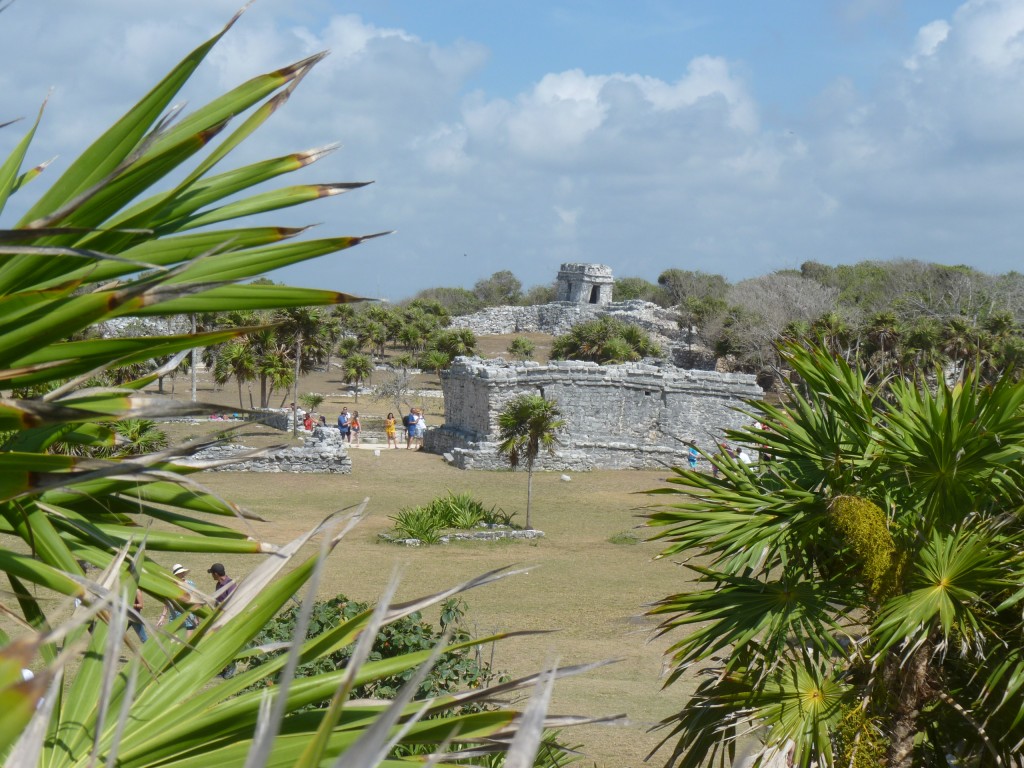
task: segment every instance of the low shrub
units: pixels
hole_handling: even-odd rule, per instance
[[[453,598],[442,603],[438,627],[424,621],[420,613],[416,612],[383,627],[375,639],[369,661],[373,662],[435,647],[443,639],[446,631],[451,631],[450,643],[462,643],[471,639],[463,621],[468,607],[464,601]],[[506,680],[507,676],[495,674],[487,661],[483,660],[479,647],[452,651],[442,655],[418,688],[416,698],[423,699],[487,684],[495,680]],[[328,600],[315,602],[306,636],[311,639],[371,608],[369,604],[350,600],[343,594]],[[291,642],[300,605],[295,605],[275,617],[253,640],[254,647]],[[412,669],[399,675],[380,678],[353,688],[351,698],[394,698],[403,684],[415,673]],[[352,654],[353,646],[347,646],[334,653],[297,668],[295,678],[308,677],[344,668]],[[279,650],[253,657],[248,661],[249,668],[259,667],[286,650]],[[254,685],[259,688],[275,684],[274,679],[264,679]],[[313,703],[310,708],[325,708],[330,702]]]
[[[631,531],[627,531],[614,534],[608,538],[609,543],[621,545],[634,545],[639,544],[642,540],[641,536]]]
[[[417,539],[428,544],[437,543],[445,526],[441,520],[427,507],[418,506],[416,507],[404,508],[390,518],[394,523],[394,533],[400,537]]]
[[[404,508],[389,518],[395,523],[393,531],[398,537],[419,539],[422,543],[437,543],[443,531],[448,529],[469,530],[483,525],[494,526],[510,526],[514,513],[507,513],[495,506],[488,509],[478,500],[468,493],[455,494],[448,490],[446,496],[434,498],[428,505]]]

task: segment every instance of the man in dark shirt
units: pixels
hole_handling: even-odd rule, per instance
[[[215,563],[207,570],[212,576],[217,585],[214,596],[217,605],[221,606],[225,604],[233,594],[237,586],[230,577],[226,576],[226,571],[224,565],[220,563]]]
[[[230,577],[226,576],[226,571],[224,565],[220,563],[215,563],[207,570],[212,576],[217,585],[214,595],[215,602],[218,607],[222,607],[232,596],[237,586]],[[232,678],[236,671],[236,663],[233,659],[217,676],[227,679]]]

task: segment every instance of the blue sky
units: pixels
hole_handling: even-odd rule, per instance
[[[273,275],[291,282],[395,299],[432,285],[470,285],[500,269],[511,269],[527,286],[551,281],[561,261],[594,261],[651,280],[668,267],[720,272],[734,282],[813,260],[834,264],[866,259],[919,258],[1001,272],[1019,268],[1024,219],[1024,3],[1020,0],[875,0],[548,2],[257,0],[206,63],[186,96],[194,104],[253,75],[322,49],[333,51],[237,161],[341,141],[342,149],[302,173],[307,181],[376,180],[374,186],[276,218],[287,224],[320,222],[323,235],[397,231],[338,257]],[[50,88],[53,92],[32,160],[60,153],[55,172],[190,49],[232,15],[240,0],[178,0],[172,16],[161,3],[132,0],[18,0],[0,16],[0,42],[9,63],[0,73],[4,119],[33,113]],[[0,151],[11,148],[23,128],[0,130]]]

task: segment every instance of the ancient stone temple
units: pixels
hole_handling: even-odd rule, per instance
[[[612,271],[610,267],[598,264],[570,263],[563,263],[557,275],[556,290],[557,301],[565,301],[602,306],[611,303],[613,283]]]
[[[567,361],[509,363],[499,360],[484,361],[476,358],[458,358],[442,375],[445,404],[445,424],[426,433],[425,450],[449,456],[452,464],[461,468],[493,469],[507,467],[507,460],[497,455],[497,417],[509,400],[522,393],[537,393],[556,402],[567,425],[560,433],[556,456],[541,455],[537,465],[543,469],[650,468],[685,464],[688,440],[711,452],[727,428],[739,428],[751,420],[736,410],[747,399],[758,399],[764,396],[753,375],[679,369],[673,366],[641,363],[601,366],[591,362]]]

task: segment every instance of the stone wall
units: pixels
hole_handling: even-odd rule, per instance
[[[427,432],[424,449],[439,454],[450,454],[454,465],[464,468],[498,468],[508,466],[505,459],[497,455],[497,416],[508,401],[521,393],[536,393],[555,401],[568,425],[559,435],[560,444],[554,457],[543,455],[536,466],[546,469],[643,468],[682,464],[686,462],[686,443],[693,439],[701,449],[711,450],[724,429],[743,426],[748,420],[733,409],[747,399],[763,396],[752,375],[678,369],[668,364],[633,364],[602,366],[590,362],[510,363],[459,357],[441,377],[445,395],[445,425]]]
[[[351,473],[352,463],[347,447],[336,428],[315,427],[311,433],[306,433],[304,445],[285,448],[270,455],[210,468],[211,471],[282,472],[305,473]],[[212,447],[200,452],[184,463],[196,463],[227,459],[253,449],[231,444]]]
[[[651,334],[653,339],[669,354],[672,347],[679,343],[679,330],[676,312],[646,301],[632,300],[612,303],[602,306],[569,302],[555,302],[543,305],[490,307],[470,315],[459,316],[452,319],[452,327],[471,329],[476,335],[490,335],[535,332],[549,333],[556,336],[566,334],[574,325],[604,316],[608,316],[639,326]]]

